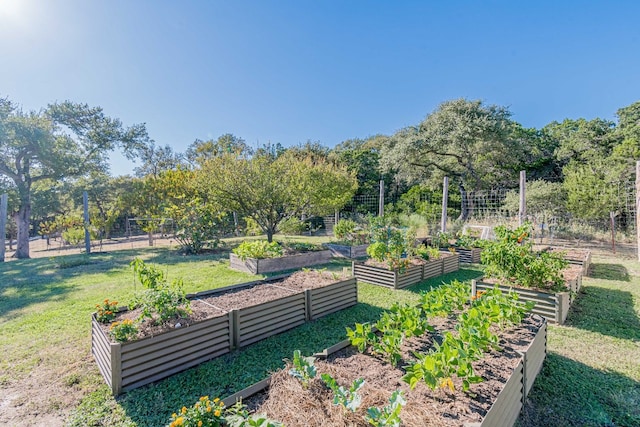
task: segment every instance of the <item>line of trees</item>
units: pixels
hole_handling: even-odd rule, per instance
[[[421,191],[435,191],[446,174],[462,195],[461,221],[471,213],[467,195],[485,189],[517,186],[519,170],[525,170],[542,203],[550,199],[542,194],[562,195],[563,209],[584,219],[607,217],[609,213],[620,209],[620,201],[612,183],[634,179],[635,160],[640,158],[640,101],[618,110],[616,122],[602,119],[568,119],[552,122],[540,129],[526,128],[512,119],[508,108],[460,98],[442,103],[419,124],[401,129],[394,134],[347,140],[330,149],[314,141],[289,148],[276,144],[253,148],[234,134],[225,134],[214,140],[195,140],[184,153],[175,152],[171,146],[159,147],[149,138],[144,123],[126,127],[117,119],[107,117],[101,109],[68,102],[52,104],[38,112],[25,112],[7,98],[0,98],[0,193],[8,192],[17,236],[17,258],[29,257],[28,240],[36,223],[47,233],[56,228],[55,217],[78,216],[82,191],[89,191],[92,224],[104,238],[123,217],[172,218],[186,246],[198,252],[205,242],[236,228],[232,213],[259,228],[270,240],[284,221],[316,215],[326,215],[345,205],[354,195],[375,194],[381,178],[394,198],[413,198]],[[116,148],[139,163],[134,176],[116,177],[109,176],[108,153]]]

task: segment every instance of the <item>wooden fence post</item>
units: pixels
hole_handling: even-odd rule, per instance
[[[83,198],[84,220],[84,226],[85,244],[85,248],[86,254],[90,254],[91,250],[90,236],[89,227],[89,222],[88,199],[88,195],[87,191],[83,191]]]
[[[0,262],[4,262],[5,258],[5,248],[6,228],[7,210],[8,198],[8,194],[5,193],[0,196],[0,235],[1,239],[0,250]]]
[[[640,261],[640,161],[636,161],[636,178],[635,182],[636,198],[636,212],[635,210],[636,218],[636,228],[637,240],[636,242],[638,254],[638,261]]]
[[[519,212],[519,227],[524,223],[526,215],[526,173],[524,170],[520,172],[520,189]]]
[[[380,184],[379,203],[379,207],[378,216],[382,217],[383,215],[384,217],[384,180],[380,180]]]
[[[443,190],[441,218],[441,226],[440,228],[442,233],[446,233],[447,218],[448,196],[448,178],[446,175],[443,179]]]

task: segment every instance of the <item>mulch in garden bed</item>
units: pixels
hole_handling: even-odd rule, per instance
[[[402,390],[407,403],[400,414],[403,426],[461,426],[468,422],[480,422],[500,392],[520,360],[517,350],[525,350],[544,321],[538,317],[531,316],[525,319],[522,325],[500,332],[502,352],[493,351],[486,354],[485,358],[473,364],[475,373],[483,377],[485,382],[471,385],[469,394],[462,391],[461,380],[454,378],[455,390],[443,389],[431,390],[421,381],[412,391],[402,378],[405,373],[402,367],[412,362],[414,351],[426,352],[432,347],[434,339],[438,339],[445,330],[452,330],[454,323],[452,319],[435,319],[431,322],[441,334],[428,334],[406,340],[402,350],[403,360],[395,368],[376,355],[362,354],[351,346],[332,355],[326,360],[316,360],[318,374],[305,389],[301,382],[288,374],[287,369],[276,372],[272,377],[269,389],[244,401],[252,411],[282,422],[289,427],[367,426],[364,416],[367,408],[375,406],[380,408],[388,404],[391,394],[397,389]],[[321,373],[328,373],[346,388],[356,379],[363,378],[365,383],[358,393],[362,396],[362,405],[354,414],[332,403],[332,393],[319,379]]]
[[[135,339],[140,339],[151,336],[177,328],[185,327],[200,321],[224,315],[233,309],[239,309],[286,297],[305,290],[323,287],[344,279],[344,277],[337,278],[331,273],[312,270],[308,271],[297,272],[280,280],[267,283],[260,283],[197,298],[191,299],[191,313],[185,316],[171,319],[167,322],[159,325],[148,319],[138,324],[138,333]],[[141,315],[141,309],[136,309],[117,313],[115,321],[121,321],[126,319],[135,320]],[[101,328],[109,335],[110,324],[101,324]]]

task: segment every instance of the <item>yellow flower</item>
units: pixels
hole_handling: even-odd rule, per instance
[[[179,417],[172,423],[176,426],[182,426],[184,422],[184,418],[183,417]]]
[[[198,399],[202,402],[207,401],[209,397],[207,396],[203,396]]]
[[[183,414],[186,414],[187,410],[187,408],[183,406],[181,410],[182,415]]]
[[[198,422],[198,427],[202,427],[203,423],[201,420],[199,421]]]
[[[216,403],[217,403],[221,400],[217,397],[215,398],[214,398],[213,402]]]
[[[221,415],[221,411],[219,409],[215,411],[214,414],[217,418],[218,417]]]
[[[211,406],[207,406],[206,410],[207,412],[211,412],[212,409]]]
[[[453,392],[455,390],[454,385],[450,377],[445,379],[443,379],[440,385],[442,388],[447,387]]]
[[[173,413],[172,416],[173,419],[177,418],[179,416],[175,413]]]

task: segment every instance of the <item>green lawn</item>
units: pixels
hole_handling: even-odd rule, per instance
[[[133,274],[127,265],[136,256],[161,266],[171,278],[183,277],[188,293],[253,280],[258,277],[229,270],[226,254],[184,257],[167,249],[148,249],[116,252],[85,257],[80,255],[0,263],[0,383],[4,396],[0,397],[0,422],[10,425],[34,425],[50,419],[76,426],[151,426],[166,425],[172,412],[204,395],[224,397],[263,378],[283,365],[282,360],[298,349],[307,354],[319,351],[343,339],[345,326],[374,319],[395,301],[416,302],[419,291],[455,278],[468,280],[481,274],[472,268],[428,281],[407,290],[396,291],[359,283],[359,305],[247,347],[151,385],[126,393],[117,399],[111,397],[90,353],[90,315],[96,303],[106,298],[126,302],[134,293]],[[640,326],[640,273],[636,262],[610,258],[595,259],[593,278],[585,279],[583,288],[566,326],[549,328],[549,355],[520,422],[522,426],[545,425],[640,425]],[[350,264],[345,261],[334,261],[328,268],[339,271]]]

